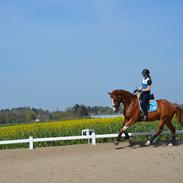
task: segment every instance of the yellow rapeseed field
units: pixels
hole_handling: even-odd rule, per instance
[[[77,136],[81,135],[81,131],[88,128],[94,130],[96,134],[107,134],[118,133],[120,128],[123,121],[123,117],[117,117],[115,118],[82,119],[77,120],[57,121],[43,122],[28,124],[23,124],[8,126],[1,126],[0,129],[0,140],[24,139],[26,139],[30,137],[28,136],[33,136],[35,138],[53,137],[66,136]],[[137,123],[130,128],[128,132],[142,132],[146,131],[146,132],[157,128],[157,122],[153,122],[151,123]],[[83,143],[87,143],[87,141],[85,140],[78,140],[76,141],[71,141],[51,142],[37,143],[36,146],[62,145],[69,144]],[[23,144],[17,145],[1,145],[0,148],[8,148],[27,147],[28,145]],[[104,142],[108,142],[113,140],[111,139],[100,139],[99,141]],[[177,123],[173,123],[175,124],[177,129],[181,129],[180,125]]]
[[[119,128],[122,121],[122,117],[119,117],[115,118],[95,119],[85,119],[75,120],[59,121],[53,122],[55,121],[38,123],[26,124],[22,124],[10,126],[6,126],[0,127],[0,140],[22,139],[29,138],[27,137],[32,136],[35,138],[40,137],[38,138],[45,137],[68,136],[79,135],[81,135],[82,130],[87,128],[94,129],[96,133],[100,134],[105,133],[116,133]]]

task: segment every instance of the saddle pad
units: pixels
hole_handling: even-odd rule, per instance
[[[150,106],[148,112],[152,112],[157,110],[158,106],[157,101],[155,100],[150,100]]]

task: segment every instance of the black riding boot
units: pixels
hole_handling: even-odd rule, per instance
[[[147,121],[148,119],[148,112],[144,112],[143,115],[143,121]]]
[[[141,115],[141,121],[147,121],[148,119],[148,112],[142,112]]]
[[[142,114],[142,121],[147,121],[148,117],[149,104],[150,94],[150,93],[142,93],[141,96],[141,107],[143,111]]]

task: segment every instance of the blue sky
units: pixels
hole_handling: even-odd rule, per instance
[[[6,1],[0,1],[0,81],[1,85],[0,100],[0,108],[10,108],[22,106],[28,106],[52,110],[56,110],[57,105],[61,111],[62,110],[77,103],[88,105],[112,105],[106,92],[116,89],[125,89],[131,91],[141,84],[141,72],[143,68],[150,68],[153,80],[153,91],[157,98],[164,98],[177,103],[183,103],[183,97],[182,93],[183,89],[182,73],[183,67],[183,1],[179,0],[174,1],[170,0],[155,0],[151,1],[143,0],[64,0],[32,0],[28,1],[20,0],[8,0]]]

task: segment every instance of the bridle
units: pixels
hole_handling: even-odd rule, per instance
[[[122,102],[117,102],[117,104],[114,103],[114,100],[113,102],[113,106],[112,104],[113,110],[118,111],[120,107],[122,104]]]
[[[114,105],[111,107],[116,108],[118,108],[123,105],[122,104],[121,101],[118,105]]]

